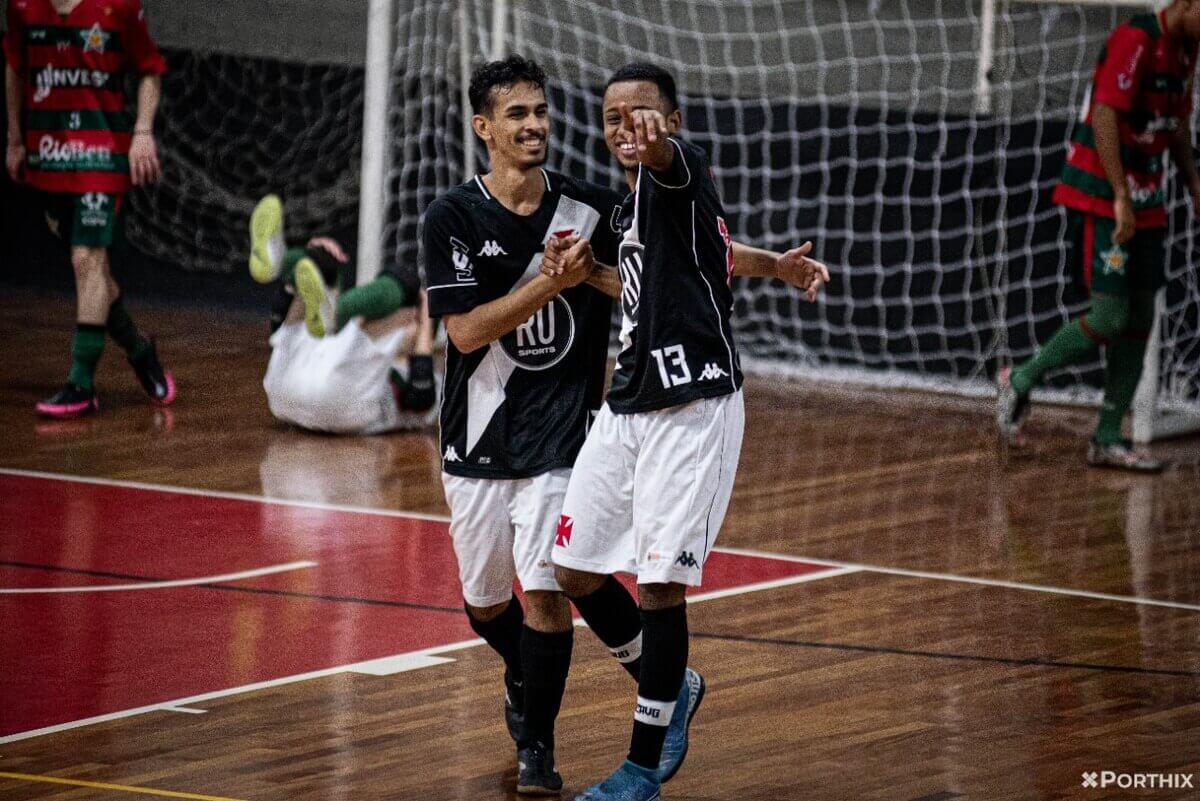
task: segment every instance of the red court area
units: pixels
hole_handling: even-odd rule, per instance
[[[465,619],[446,523],[371,512],[333,511],[316,507],[65,480],[0,474],[0,516],[7,528],[0,540],[0,737],[241,686],[474,639]],[[827,568],[799,562],[713,553],[706,567],[704,593],[804,575]],[[271,568],[282,572],[172,587],[132,587],[108,592],[101,588],[213,577]],[[44,592],[74,586],[88,591]]]

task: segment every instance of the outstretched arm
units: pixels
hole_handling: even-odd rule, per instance
[[[734,276],[776,278],[803,291],[808,302],[815,301],[817,293],[831,279],[826,265],[807,256],[812,249],[812,243],[808,241],[796,248],[780,253],[750,246],[735,241],[732,246],[734,259]]]

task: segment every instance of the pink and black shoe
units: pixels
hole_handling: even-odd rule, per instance
[[[61,389],[45,400],[38,403],[35,408],[39,414],[49,417],[60,418],[71,418],[78,417],[96,412],[99,408],[98,398],[94,390],[86,389],[74,384],[67,383]]]
[[[159,406],[166,406],[172,403],[175,398],[176,390],[172,375],[164,370],[158,358],[155,342],[150,340],[148,348],[142,356],[136,359],[130,358],[129,362],[135,372],[140,383],[154,405]]]

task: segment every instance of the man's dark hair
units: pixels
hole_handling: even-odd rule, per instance
[[[511,87],[521,82],[527,82],[540,89],[545,90],[546,76],[545,72],[536,62],[515,54],[501,60],[487,62],[476,69],[471,76],[468,92],[469,98],[474,114],[490,113],[494,98],[494,89]]]
[[[674,79],[670,72],[663,68],[647,62],[632,62],[618,69],[609,79],[605,87],[605,91],[615,83],[630,81],[645,81],[653,83],[657,86],[660,94],[667,102],[669,106],[668,113],[673,112],[679,108],[676,84]]]

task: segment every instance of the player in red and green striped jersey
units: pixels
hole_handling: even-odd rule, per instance
[[[1066,208],[1078,272],[1091,294],[1091,308],[1085,315],[1062,326],[1030,360],[1000,374],[996,420],[1003,434],[1019,443],[1021,426],[1028,414],[1030,390],[1048,370],[1084,360],[1104,345],[1106,352],[1104,398],[1098,424],[1088,450],[1088,464],[1144,472],[1158,472],[1165,463],[1138,453],[1120,431],[1140,379],[1147,340],[1153,322],[1155,293],[1164,283],[1165,260],[1164,160],[1169,151],[1190,194],[1194,211],[1200,216],[1200,182],[1192,151],[1192,82],[1200,37],[1200,0],[1175,0],[1156,14],[1136,15],[1111,32],[1096,67],[1088,103],[1073,132],[1068,158],[1053,200]]]
[[[123,348],[151,402],[164,406],[175,398],[173,377],[161,368],[153,342],[140,334],[126,310],[110,270],[109,251],[119,224],[122,202],[129,188],[157,180],[160,170],[153,130],[166,64],[147,31],[140,0],[9,0],[5,41],[8,134],[6,165],[11,177],[45,193],[48,224],[70,244],[77,294],[77,326],[72,346],[72,363],[65,386],[36,407],[41,414],[60,417],[91,413],[98,408],[93,376],[108,334]],[[127,112],[125,82],[129,73],[138,76],[136,117]]]

